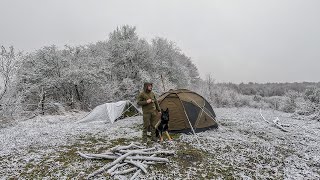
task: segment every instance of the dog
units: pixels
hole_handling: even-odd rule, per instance
[[[159,137],[160,138],[160,142],[164,141],[163,140],[163,133],[165,132],[166,135],[169,140],[173,140],[172,139],[169,134],[168,131],[169,115],[169,110],[168,108],[164,111],[165,110],[161,109],[161,117],[159,122],[157,123],[156,128],[156,137]]]

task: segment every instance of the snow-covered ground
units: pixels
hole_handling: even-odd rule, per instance
[[[197,137],[193,135],[174,135],[174,142],[166,142],[162,144],[163,148],[176,150],[177,154],[173,157],[168,157],[172,162],[164,167],[154,167],[148,175],[141,176],[142,178],[185,179],[208,179],[227,178],[264,179],[268,178],[277,179],[320,179],[320,121],[305,121],[292,119],[289,114],[265,109],[262,113],[267,120],[272,120],[279,116],[280,123],[289,124],[288,132],[284,132],[263,120],[258,110],[249,108],[220,108],[215,110],[220,124],[219,129],[198,133]],[[73,178],[77,179],[82,178],[108,162],[105,161],[93,161],[80,158],[75,151],[95,153],[104,151],[118,144],[127,144],[133,141],[139,141],[141,137],[141,131],[142,117],[126,118],[113,124],[101,122],[77,123],[77,121],[86,114],[82,112],[58,116],[40,116],[28,120],[17,122],[10,126],[5,126],[0,129],[0,175],[1,179],[15,178],[28,179],[37,178],[52,179],[50,178],[68,179]]]

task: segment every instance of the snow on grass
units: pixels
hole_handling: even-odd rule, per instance
[[[289,114],[269,110],[261,111],[265,118],[270,121],[278,117],[281,124],[289,124],[286,128],[289,132],[284,132],[261,119],[258,109],[244,108],[220,108],[215,110],[218,117],[219,129],[198,133],[197,136],[184,134],[178,135],[173,135],[175,141],[162,143],[162,149],[176,150],[176,155],[169,158],[171,163],[164,165],[152,166],[148,175],[142,175],[141,178],[171,179],[224,179],[228,178],[261,179],[271,178],[276,179],[320,179],[320,123],[316,121],[305,121],[292,119]],[[78,151],[92,153],[101,153],[118,144],[124,145],[141,139],[142,117],[129,118],[117,121],[113,124],[102,122],[77,123],[86,113],[71,113],[61,116],[41,116],[14,124],[0,129],[0,175],[3,179],[14,178],[38,179],[42,178],[71,179],[69,178],[81,179],[110,161],[104,160],[87,160],[80,157],[75,153]],[[115,179],[124,179],[130,176],[119,176]],[[101,174],[100,178],[110,178],[105,174]],[[198,145],[196,138],[200,141]]]
[[[214,131],[207,131],[198,134],[198,138],[201,142],[200,145],[196,143],[195,137],[190,135],[181,135],[181,141],[190,143],[195,147],[206,151],[211,154],[212,159],[214,166],[222,169],[229,169],[230,176],[242,178],[251,177],[264,179],[268,178],[279,179],[315,179],[320,178],[320,162],[319,158],[320,154],[320,123],[316,121],[304,121],[291,119],[289,114],[273,111],[261,111],[267,120],[271,121],[277,117],[279,117],[281,123],[290,125],[286,129],[290,132],[284,132],[277,128],[265,122],[260,115],[258,109],[240,108],[242,109],[233,108],[231,109],[216,109],[219,118],[220,128]]]

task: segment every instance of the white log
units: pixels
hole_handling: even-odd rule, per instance
[[[118,152],[122,153],[133,152],[135,154],[148,155],[157,154],[161,154],[174,155],[174,151],[161,151],[151,152],[147,152],[139,150],[130,150],[132,151],[125,150],[121,150]]]
[[[141,169],[137,170],[135,174],[130,178],[130,180],[134,180],[141,172]],[[150,157],[154,157],[157,155],[155,154]],[[145,161],[141,162],[143,163],[147,162]],[[148,168],[148,165],[147,166]]]
[[[104,155],[114,155],[114,153],[109,151],[105,152],[100,154]]]
[[[129,161],[124,161],[131,164],[137,167],[142,170],[146,175],[147,173],[147,172],[146,168],[149,167],[141,163],[136,161],[131,160]]]
[[[148,151],[152,151],[157,149],[154,147],[151,148],[143,149],[136,149],[134,150],[145,151],[143,152]],[[128,152],[133,150],[119,150],[119,152],[127,153]]]
[[[82,157],[88,159],[96,159],[94,157],[90,156],[89,156],[86,154],[84,154],[78,151],[77,153]]]
[[[109,174],[110,174],[118,168],[124,166],[128,164],[129,163],[124,163],[120,164],[117,164],[110,168],[107,172]]]
[[[147,161],[142,163],[148,165],[153,165],[161,163],[161,162],[156,163],[154,162]]]
[[[120,156],[111,155],[97,154],[86,154],[79,152],[77,152],[80,156],[88,159],[112,159],[110,160],[115,159],[116,159]]]
[[[166,158],[154,157],[138,156],[130,156],[125,159],[140,160],[152,161],[161,162],[168,162],[170,161]]]
[[[130,168],[123,171],[118,171],[111,173],[111,176],[118,175],[127,174],[134,171],[138,170],[138,168],[134,167],[135,168]]]
[[[133,148],[140,148],[138,149],[146,148],[144,146],[140,146],[134,143],[129,144],[131,145],[123,146],[117,146],[110,149],[111,152],[115,152],[116,151],[128,149]]]

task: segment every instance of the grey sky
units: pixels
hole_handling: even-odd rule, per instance
[[[126,24],[137,26],[137,31],[140,36],[149,40],[154,37],[164,37],[177,43],[184,53],[192,58],[197,66],[202,77],[209,73],[219,82],[283,82],[320,81],[320,14],[320,0],[314,0],[182,0],[95,0],[0,0],[0,44],[7,46],[12,45],[20,50],[31,51],[46,45],[54,44],[60,46],[67,44],[72,45],[79,45],[106,39],[109,33],[118,26]]]

